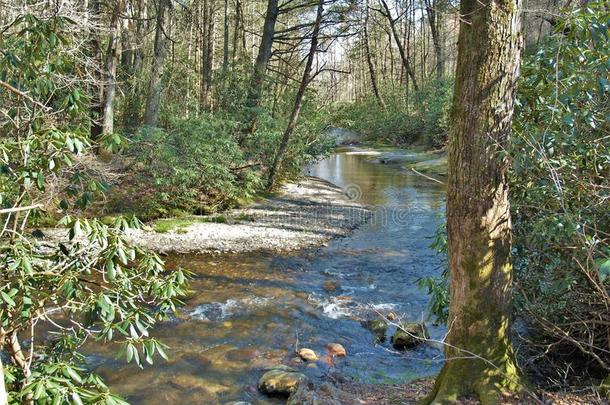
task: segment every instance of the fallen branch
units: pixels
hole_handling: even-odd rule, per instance
[[[427,179],[435,182],[439,184],[446,185],[446,183],[432,177],[426,175],[420,172],[413,168],[411,168],[412,171],[417,174]]]

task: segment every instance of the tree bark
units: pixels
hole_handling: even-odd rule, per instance
[[[423,403],[445,403],[466,395],[475,395],[484,404],[497,404],[501,391],[512,391],[519,388],[519,378],[510,341],[512,270],[510,262],[511,230],[507,178],[508,162],[506,153],[509,142],[520,56],[521,39],[519,30],[520,0],[462,0],[458,57],[449,148],[449,173],[447,199],[448,250],[451,279],[451,299],[445,363],[432,392]]]
[[[385,0],[381,0],[381,3],[384,8],[384,14],[387,19],[391,29],[392,35],[397,45],[401,59],[403,65],[409,77],[410,77],[415,91],[419,89],[416,78],[415,73],[411,65],[409,57],[405,52],[404,48],[399,35],[396,28],[396,22],[393,18],[389,6]]]
[[[363,30],[365,53],[366,58],[371,82],[371,86],[374,94],[380,106],[384,108],[386,107],[385,103],[382,98],[379,92],[376,73],[372,59],[368,32],[369,10],[368,1],[366,1],[365,6],[365,17],[363,26]]]
[[[433,0],[425,0],[426,10],[432,38],[435,55],[435,67],[437,80],[442,80],[444,77],[444,63],[442,30],[443,30],[442,12],[439,10],[440,6],[439,1],[430,2]]]
[[[268,0],[266,13],[262,37],[248,91],[246,105],[250,111],[250,122],[247,132],[252,133],[256,130],[257,114],[256,110],[259,106],[262,95],[264,80],[268,63],[271,57],[275,33],[275,27],[279,13],[278,0]]]
[[[167,41],[165,31],[166,15],[170,6],[170,0],[159,0],[157,10],[155,36],[153,62],[149,83],[145,110],[144,123],[147,126],[155,126],[157,125],[161,94],[161,74],[167,53]]]
[[[103,134],[112,134],[114,131],[114,100],[116,89],[116,84],[117,80],[116,73],[120,54],[119,50],[120,28],[120,13],[122,12],[124,0],[117,0],[114,7],[110,23],[110,31],[106,55],[105,55],[104,78],[103,126]]]
[[[213,103],[212,96],[213,69],[214,59],[214,45],[215,23],[215,6],[213,0],[204,0],[203,30],[203,34],[202,38],[203,42],[202,51],[202,98],[204,109],[210,112]]]
[[[90,136],[92,140],[97,140],[103,132],[103,127],[102,123],[103,115],[103,87],[104,77],[101,71],[96,73],[96,78],[100,82],[93,84],[96,88],[93,94],[91,102],[91,121]],[[92,28],[89,33],[89,48],[93,59],[101,66],[102,62],[101,48],[99,38],[97,32]],[[99,0],[92,0],[89,4],[89,10],[91,14],[96,20],[99,18],[100,10],[100,5]]]
[[[318,45],[318,41],[324,9],[324,0],[319,0],[317,10],[316,19],[313,28],[310,48],[303,74],[295,100],[292,112],[286,129],[283,136],[269,173],[268,188],[273,188],[277,174],[280,169],[284,155],[286,151],[292,134],[296,126],[302,105],[306,89],[311,80],[311,72]]]
[[[229,0],[224,0],[224,9],[223,32],[223,74],[227,73],[229,65],[229,38],[230,34],[229,29],[230,31],[229,24],[229,15],[228,11],[229,7]]]

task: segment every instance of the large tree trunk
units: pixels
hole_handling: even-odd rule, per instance
[[[112,134],[114,131],[114,100],[116,89],[116,85],[117,79],[116,74],[119,57],[120,21],[120,14],[123,8],[124,0],[117,0],[114,7],[110,23],[109,36],[107,51],[105,56],[104,77],[104,91],[103,114],[103,134]]]
[[[263,85],[266,73],[268,63],[272,55],[272,49],[275,33],[275,27],[279,13],[278,0],[268,0],[266,14],[264,24],[262,37],[248,91],[246,104],[251,114],[249,126],[247,132],[252,134],[256,128],[257,115],[256,110],[259,106],[263,90]]]
[[[170,6],[170,0],[159,0],[157,11],[154,50],[153,61],[148,90],[145,110],[144,123],[147,126],[155,126],[157,125],[161,94],[161,74],[167,53],[167,40],[165,37],[165,29],[166,15]]]
[[[401,42],[400,36],[396,28],[396,20],[392,16],[389,6],[385,0],[381,0],[381,3],[384,9],[384,14],[387,19],[391,29],[392,35],[397,45],[401,59],[403,65],[408,75],[411,79],[413,87],[416,92],[418,88],[417,80],[408,55],[406,53],[403,45]]]
[[[462,0],[458,58],[453,105],[452,127],[449,143],[449,169],[447,211],[449,262],[451,278],[451,300],[445,364],[431,393],[424,403],[444,403],[466,395],[476,395],[483,404],[498,404],[500,392],[519,388],[519,380],[510,340],[512,269],[509,256],[511,249],[511,227],[508,196],[507,176],[508,162],[506,153],[509,142],[520,56],[521,39],[519,29],[520,0]]]
[[[305,92],[311,80],[311,72],[318,45],[318,41],[324,8],[324,0],[319,0],[317,10],[316,18],[313,29],[310,47],[306,63],[293,108],[288,124],[283,136],[269,173],[268,188],[273,188],[277,174],[280,169],[282,161],[292,134],[296,126],[302,105]]]

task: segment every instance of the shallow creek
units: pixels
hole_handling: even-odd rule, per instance
[[[429,246],[444,212],[444,187],[394,165],[377,163],[374,153],[359,149],[346,149],[308,168],[308,174],[330,181],[345,189],[349,195],[372,207],[374,214],[370,221],[348,237],[333,241],[326,247],[289,254],[260,253],[216,256],[190,255],[170,258],[167,265],[184,267],[197,275],[190,286],[194,293],[179,316],[161,325],[154,334],[171,347],[169,361],[157,360],[154,365],[139,369],[115,359],[111,349],[91,347],[89,360],[107,380],[112,390],[124,396],[133,404],[223,404],[233,401],[246,401],[252,404],[282,404],[283,400],[266,398],[257,392],[256,383],[264,367],[280,363],[293,366],[319,382],[328,372],[337,372],[349,379],[367,383],[397,383],[436,373],[442,362],[441,350],[429,345],[422,345],[415,350],[399,353],[394,351],[388,341],[376,343],[375,336],[361,325],[360,320],[374,318],[377,311],[383,314],[393,312],[407,320],[418,320],[427,317],[428,297],[417,285],[418,278],[441,273],[441,260]],[[298,346],[310,348],[323,355],[326,343],[339,342],[347,349],[348,357],[335,360],[332,366],[322,363],[312,366],[291,364],[298,336]],[[432,338],[440,338],[445,331],[428,323]]]

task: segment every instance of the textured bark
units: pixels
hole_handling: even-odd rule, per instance
[[[271,188],[273,187],[285,153],[292,134],[296,126],[302,105],[306,89],[311,80],[311,72],[318,45],[318,41],[324,9],[324,0],[319,0],[317,8],[316,20],[313,27],[310,48],[307,58],[306,63],[293,108],[288,124],[283,136],[269,173],[268,187]]]
[[[103,113],[103,104],[102,100],[103,96],[103,74],[100,68],[100,72],[96,72],[96,77],[99,81],[100,84],[92,94],[91,107],[92,118],[91,122],[90,135],[91,139],[96,140],[99,138],[103,131],[102,121]],[[90,29],[89,50],[93,59],[102,67],[102,61],[101,48],[97,32],[93,29]],[[99,0],[92,0],[89,4],[89,11],[94,18],[99,18],[100,11],[99,7],[100,5]]]
[[[447,220],[451,294],[449,331],[445,353],[447,361],[436,381],[435,387],[424,403],[443,403],[456,400],[463,395],[476,395],[483,404],[498,404],[500,392],[519,388],[519,379],[509,338],[511,305],[512,269],[510,262],[511,232],[507,179],[508,160],[505,153],[509,143],[514,105],[515,87],[518,74],[521,42],[519,30],[520,0],[462,0],[457,72],[453,105],[452,128],[449,141],[449,172],[447,202]]]
[[[147,126],[156,126],[158,120],[158,116],[160,104],[161,92],[161,74],[167,53],[167,40],[165,36],[166,15],[170,6],[170,0],[159,0],[157,11],[154,48],[153,63],[149,83],[145,110],[144,123]]]
[[[257,114],[255,110],[259,107],[261,96],[262,98],[263,85],[268,63],[272,55],[272,48],[274,40],[276,23],[279,13],[278,0],[268,0],[266,13],[262,37],[249,87],[246,103],[251,112],[251,116],[249,126],[247,132],[252,134],[256,128]]]
[[[400,36],[396,28],[396,21],[392,16],[389,6],[385,0],[381,0],[384,10],[384,14],[387,19],[390,26],[392,35],[397,45],[401,59],[403,65],[406,71],[412,82],[414,90],[418,90],[417,80],[408,55],[406,53],[403,45],[401,41]]]
[[[109,30],[109,36],[107,49],[105,57],[104,76],[104,91],[103,114],[103,134],[112,134],[114,131],[114,100],[116,89],[116,84],[117,80],[116,73],[120,53],[119,49],[120,29],[120,14],[123,10],[124,0],[117,0],[112,13]]]

